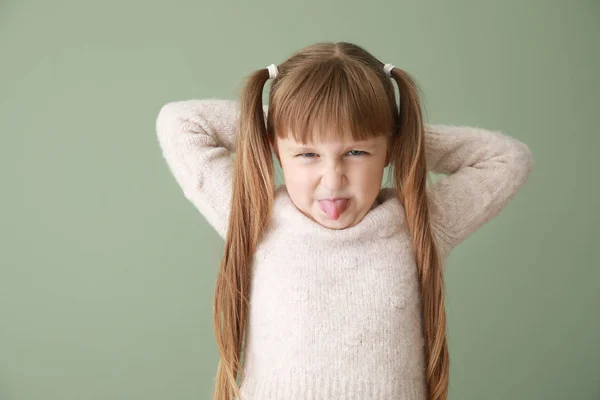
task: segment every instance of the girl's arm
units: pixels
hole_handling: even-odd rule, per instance
[[[531,152],[527,145],[514,138],[497,131],[491,131],[475,127],[425,124],[425,147],[428,169],[437,174],[447,174],[428,186],[432,226],[443,258],[458,244],[498,214],[516,194],[526,181],[533,167],[533,161]]]
[[[156,134],[164,158],[185,196],[201,213],[222,238],[225,238],[228,225],[232,187],[232,156],[235,151],[236,141],[237,121],[239,117],[239,103],[233,100],[217,99],[191,99],[169,102],[162,107],[156,119]]]

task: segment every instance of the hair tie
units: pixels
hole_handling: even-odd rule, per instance
[[[277,77],[278,73],[278,69],[276,65],[274,64],[272,64],[267,67],[269,71],[269,79],[273,79]]]
[[[395,68],[395,66],[389,63],[388,63],[386,64],[385,64],[383,69],[388,77],[391,77],[391,70]]]

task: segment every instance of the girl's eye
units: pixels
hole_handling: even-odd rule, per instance
[[[350,153],[355,152],[354,156],[355,155],[360,156],[358,155],[368,154],[364,151],[356,150],[352,150],[348,152]],[[356,154],[356,153],[360,153],[361,154]]]

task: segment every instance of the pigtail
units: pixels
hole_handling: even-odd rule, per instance
[[[399,68],[394,68],[391,73],[398,86],[400,98],[398,129],[394,134],[391,147],[395,188],[405,207],[408,227],[412,234],[416,261],[421,288],[423,311],[423,322],[425,342],[424,348],[425,354],[427,383],[430,400],[446,400],[448,395],[449,375],[449,355],[446,334],[445,291],[442,266],[430,225],[429,211],[426,190],[428,176],[425,157],[424,126],[422,118],[417,85],[410,75]]]
[[[232,193],[230,214],[224,248],[224,253],[217,278],[214,301],[214,331],[220,356],[215,383],[214,400],[230,400],[234,397],[241,398],[237,379],[243,379],[243,366],[240,360],[249,311],[250,276],[252,256],[259,242],[262,232],[270,217],[274,195],[274,169],[270,144],[267,134],[262,98],[263,87],[269,78],[268,69],[261,69],[249,76],[241,96],[235,159],[233,165]]]

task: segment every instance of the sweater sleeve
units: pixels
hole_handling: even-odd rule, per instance
[[[232,191],[232,169],[236,143],[237,122],[240,112],[239,103],[233,100],[217,99],[212,98],[183,100],[170,102],[162,106],[156,119],[156,136],[164,158],[171,172],[182,190],[185,197],[195,206],[222,238],[226,238]],[[265,114],[268,106],[264,106]]]
[[[437,174],[447,174],[428,186],[428,196],[432,227],[442,258],[445,258],[452,249],[494,217],[515,197],[518,191],[525,183],[533,167],[533,161],[531,152],[527,145],[504,133],[475,127],[425,124],[425,147],[428,170]]]

